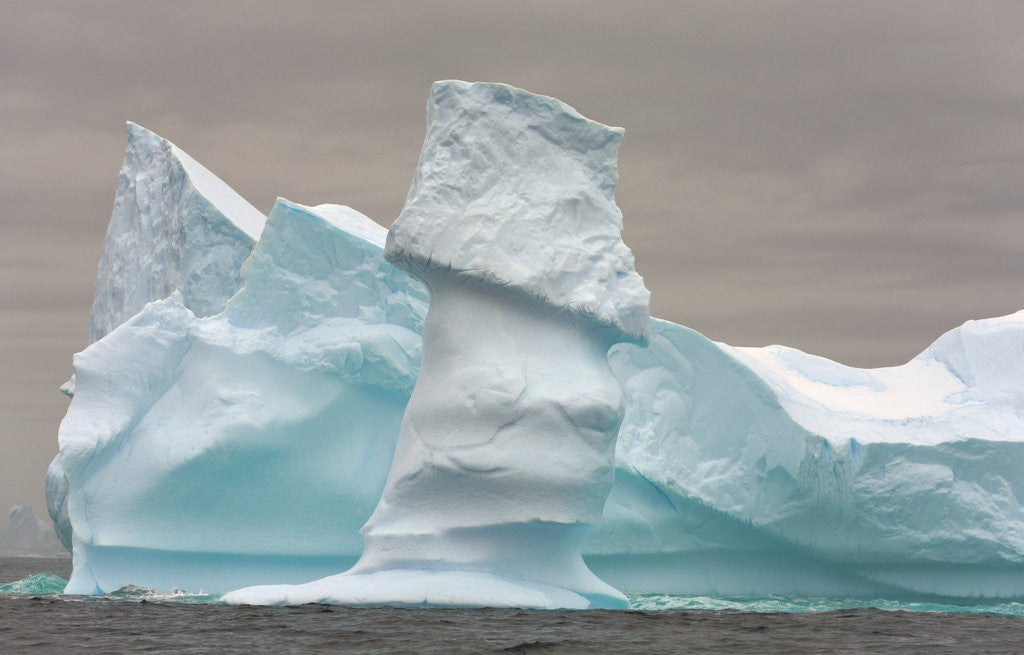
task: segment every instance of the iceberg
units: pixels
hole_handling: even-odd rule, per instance
[[[359,562],[370,575],[348,575],[342,583],[349,602],[573,606],[622,603],[620,594],[781,595],[909,599],[1024,598],[1024,388],[1024,313],[962,324],[902,366],[862,371],[787,347],[735,348],[668,321],[639,319],[646,298],[616,237],[617,209],[600,199],[613,171],[596,188],[546,172],[576,202],[551,201],[535,213],[521,197],[506,201],[529,225],[488,223],[503,239],[484,242],[450,221],[429,222],[445,203],[468,199],[437,170],[422,165],[395,236],[354,210],[336,205],[307,207],[279,199],[258,242],[236,272],[238,289],[208,316],[199,316],[177,284],[76,356],[77,391],[60,430],[60,453],[47,473],[47,507],[75,557],[69,593],[108,593],[128,584],[221,593],[246,586],[309,583],[300,594],[265,588],[250,602],[292,602],[336,598],[335,574]],[[416,390],[427,411],[407,413],[433,429],[449,420],[428,405],[463,401],[488,417],[507,405],[507,394],[471,394],[516,380],[514,375],[491,375],[478,385],[479,368],[456,366],[448,352],[420,364],[428,301],[445,303],[435,335],[456,332],[457,350],[481,348],[491,358],[495,339],[513,329],[508,344],[533,352],[560,339],[593,343],[593,329],[619,340],[606,357],[621,394],[622,417],[614,452],[614,483],[608,461],[571,442],[564,453],[539,441],[529,455],[503,444],[432,451],[403,447],[392,466],[405,409],[419,377],[469,376],[449,389]],[[576,435],[588,415],[595,442],[606,438],[618,403],[601,402],[572,414],[564,429]],[[551,356],[604,390],[611,389],[601,367],[575,343]],[[477,178],[469,166],[455,180],[487,201],[464,203],[467,216],[494,202],[487,191],[506,177]],[[597,251],[574,249],[564,219],[594,226],[605,220]],[[526,126],[519,142],[531,153],[558,134]],[[565,526],[562,537],[522,528],[531,516]],[[548,215],[560,247],[533,246]],[[443,496],[465,481],[495,509],[469,498]],[[514,264],[527,256],[553,268],[552,278]],[[437,472],[444,502],[432,505],[423,490]],[[493,463],[503,457],[509,490],[477,484],[503,479]],[[437,229],[473,245],[447,251]],[[618,139],[591,141],[607,163]],[[443,534],[444,548],[410,553],[409,545],[434,543]],[[526,420],[513,412],[509,430],[522,430]],[[441,100],[436,121],[456,115]],[[565,316],[540,318],[555,303]],[[460,143],[454,130],[435,145]],[[587,469],[595,484],[574,486]],[[418,275],[437,288],[432,300]],[[552,460],[568,470],[549,476]],[[530,187],[507,182],[502,193]],[[501,149],[488,154],[500,170]],[[556,402],[577,403],[567,391]]]
[[[0,536],[0,557],[68,557],[69,553],[58,540],[52,525],[37,518],[31,505],[16,505],[11,508],[6,526]]]
[[[563,102],[505,85],[450,81],[434,83],[427,109],[428,130],[414,178],[402,213],[389,232],[386,257],[399,267],[432,281],[438,272],[453,271],[458,277],[500,286],[553,307],[582,316],[628,341],[645,342],[648,330],[650,294],[634,269],[633,255],[621,239],[622,215],[613,198],[618,181],[617,152],[624,131],[589,120]]]
[[[559,101],[504,85],[435,82],[428,105],[427,135],[405,207],[388,234],[386,259],[423,281],[430,290],[430,306],[423,329],[423,366],[408,405],[382,498],[362,531],[366,542],[361,558],[351,570],[307,584],[248,587],[223,596],[227,603],[270,604],[318,603],[557,608],[628,607],[625,596],[595,576],[583,562],[580,546],[586,528],[597,524],[612,484],[615,441],[622,415],[622,392],[608,365],[607,351],[614,343],[646,340],[649,295],[621,238],[622,217],[614,201],[617,149],[623,131],[590,121]]]

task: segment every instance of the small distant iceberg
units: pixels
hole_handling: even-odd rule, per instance
[[[56,557],[65,558],[71,555],[59,540],[55,532],[53,525],[37,518],[32,505],[16,505],[11,508],[6,525],[0,536],[0,557]]]

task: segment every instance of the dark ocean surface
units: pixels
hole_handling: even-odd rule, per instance
[[[553,611],[354,608],[311,606],[289,608],[233,607],[212,603],[213,598],[128,589],[100,598],[65,597],[53,592],[70,573],[70,560],[34,559],[0,559],[0,654],[12,653],[425,653],[929,653],[1024,653],[1024,608],[1014,604],[956,608],[954,612],[921,611],[935,606],[914,606],[914,612],[893,603],[877,603],[888,608],[825,609],[830,603],[808,599],[721,599],[674,597],[637,597],[636,606],[662,608],[630,611]],[[680,607],[723,607],[731,609],[671,609]]]

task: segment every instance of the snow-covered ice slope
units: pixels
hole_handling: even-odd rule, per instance
[[[649,295],[621,238],[622,216],[614,201],[620,131],[589,120],[560,101],[504,85],[450,81],[434,83],[428,105],[427,135],[406,205],[388,235],[386,258],[422,280],[430,288],[431,302],[423,332],[424,363],[407,408],[382,499],[363,529],[366,544],[359,562],[349,571],[307,584],[249,587],[224,596],[229,603],[290,604],[308,603],[548,607],[626,607],[625,596],[596,577],[581,559],[580,544],[586,528],[597,524],[613,478],[615,440],[622,415],[622,392],[607,363],[607,350],[616,342],[647,339]]]
[[[998,318],[970,321],[947,333],[906,365],[865,371],[849,367],[790,348],[780,346],[726,349],[764,379],[778,394],[786,410],[805,428],[828,436],[838,419],[857,417],[860,425],[855,436],[861,442],[901,442],[912,432],[917,445],[935,445],[950,441],[954,435],[968,435],[995,440],[1016,440],[1022,437],[1024,388],[1024,311]]]
[[[354,210],[338,206],[305,207],[279,199],[254,252],[242,269],[242,287],[221,314],[198,319],[178,293],[157,301],[75,357],[77,389],[61,428],[59,461],[68,482],[66,509],[73,532],[74,571],[68,593],[109,592],[127,584],[222,591],[256,580],[285,581],[315,578],[351,564],[362,548],[358,531],[380,497],[401,415],[419,368],[421,323],[428,303],[425,289],[382,259],[385,230]]]
[[[600,531],[588,540],[589,562],[598,573],[624,590],[686,593],[1000,597],[1024,597],[1024,472],[1024,312],[1001,318],[969,322],[949,332],[907,365],[862,371],[786,347],[739,348],[713,343],[693,330],[656,320],[649,350],[620,346],[610,357],[626,391],[626,412],[619,440],[617,480]]]
[[[239,268],[263,230],[265,217],[218,178],[169,141],[130,121],[126,126],[128,144],[119,176],[113,212],[108,228],[98,272],[89,330],[90,343],[99,339],[154,300],[162,299],[179,289],[185,306],[201,317],[218,313],[240,285]]]

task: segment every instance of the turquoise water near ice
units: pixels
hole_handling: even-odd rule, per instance
[[[71,559],[0,558],[0,653],[6,655],[80,651],[250,654],[260,652],[344,653],[397,652],[421,655],[477,655],[481,653],[534,652],[603,655],[674,655],[680,652],[752,655],[770,652],[858,655],[897,652],[907,655],[961,655],[965,653],[1024,653],[1024,610],[1021,603],[917,603],[809,598],[640,595],[630,597],[635,611],[517,610],[511,609],[353,608],[329,606],[275,607],[236,607],[220,603],[217,596],[175,590],[164,592],[130,586],[104,596],[68,596],[60,594],[71,571]]]
[[[5,583],[0,583],[0,594],[39,595],[53,595],[62,593],[68,581],[59,576],[48,573],[38,573],[16,581]]]
[[[130,585],[96,599],[138,601],[145,600],[150,601],[190,603],[195,604],[207,604],[218,603],[220,596],[215,594],[196,594],[177,589],[164,592]],[[65,578],[47,573],[38,573],[13,582],[0,584],[0,594],[12,595],[61,596],[67,582]],[[78,598],[94,598],[92,597],[74,597]]]
[[[724,610],[746,612],[769,612],[792,613],[821,612],[856,609],[873,609],[897,611],[978,614],[994,614],[1007,616],[1024,617],[1024,602],[1007,602],[976,604],[955,604],[928,602],[913,602],[882,599],[858,599],[804,598],[773,596],[728,596],[724,597],[657,595],[635,595],[629,597],[631,609],[644,611],[665,610]]]
[[[895,611],[983,614],[1024,617],[1024,602],[1013,601],[978,604],[958,604],[870,599],[803,598],[775,596],[728,596],[718,597],[645,594],[629,596],[631,609],[638,611],[680,611],[719,610],[739,612],[788,613],[822,612],[855,609],[873,609]],[[219,604],[219,595],[190,593],[182,590],[163,592],[139,587],[129,586],[102,597],[108,600],[167,602],[198,604]],[[60,596],[67,582],[63,577],[47,573],[38,573],[10,583],[0,584],[0,595]]]

